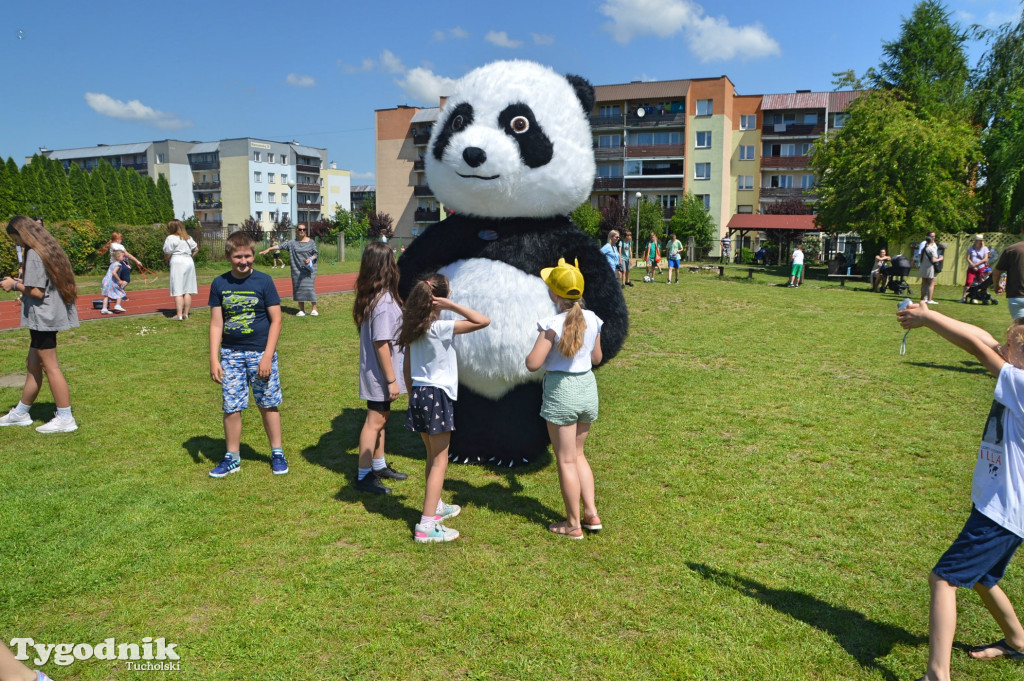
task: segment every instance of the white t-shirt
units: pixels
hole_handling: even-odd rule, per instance
[[[113,263],[115,260],[115,255],[116,251],[125,251],[126,253],[126,248],[120,243],[114,242],[110,243],[109,253],[110,263]],[[124,262],[127,264],[127,257]]]
[[[544,367],[547,371],[558,371],[572,373],[584,373],[592,368],[591,354],[603,324],[602,320],[590,310],[583,310],[583,314],[587,324],[581,348],[572,358],[565,357],[559,349],[558,344],[561,338],[566,316],[564,312],[549,318],[545,319],[538,323],[538,330],[542,332],[552,330],[555,334],[554,345],[545,360]]]
[[[1024,436],[1024,372],[1007,363],[1002,368],[997,379],[992,407],[986,423],[974,473],[971,498],[978,511],[1001,526],[1019,536],[1024,537]]]
[[[976,249],[973,245],[968,250],[968,259],[972,266],[977,266],[977,263],[981,262],[989,254],[989,248],[983,245],[980,249]]]
[[[804,262],[804,254],[801,248],[796,250],[794,250],[792,258],[792,264],[798,264],[802,265]]]
[[[440,388],[453,400],[457,400],[458,372],[456,352],[453,345],[455,320],[438,320],[433,322],[427,332],[409,346],[406,359],[409,364],[413,386],[432,386]]]

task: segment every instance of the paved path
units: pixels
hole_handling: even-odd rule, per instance
[[[135,290],[129,287],[129,301],[124,304],[127,312],[113,315],[102,315],[99,309],[93,309],[93,300],[102,300],[101,296],[90,295],[77,297],[76,305],[80,321],[85,321],[126,316],[134,316],[159,313],[170,318],[175,313],[174,300],[169,295],[166,285],[157,289]],[[317,275],[315,289],[318,294],[350,291],[354,290],[357,277],[356,272],[330,275]],[[20,319],[21,305],[9,299],[0,300],[0,331],[19,327]],[[198,286],[198,294],[193,296],[193,308],[199,309],[207,307],[210,285]],[[282,299],[292,297],[292,283],[290,277],[274,279],[277,290]]]

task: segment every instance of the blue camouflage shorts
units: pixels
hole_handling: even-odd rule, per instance
[[[258,379],[257,372],[259,363],[263,356],[263,351],[234,350],[227,348],[221,348],[220,355],[223,374],[222,385],[223,409],[224,413],[234,413],[247,408],[249,400],[249,389],[251,385],[254,398],[258,407],[270,408],[279,406],[283,400],[280,383],[277,352],[274,353],[270,375],[266,380]]]

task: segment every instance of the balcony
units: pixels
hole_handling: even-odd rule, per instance
[[[435,209],[433,210],[425,208],[417,208],[414,215],[415,222],[437,222],[440,218],[440,209]]]
[[[590,118],[591,129],[613,127],[622,128],[625,124],[625,118],[621,115],[614,115],[596,116],[592,115]]]
[[[221,188],[221,184],[218,180],[217,182],[194,182],[192,186],[194,191],[202,191],[217,190]]]
[[[122,162],[119,167],[122,167],[136,170],[137,171],[144,171],[148,170],[148,164],[145,162],[138,163],[134,162]]]
[[[296,168],[298,172],[304,172],[316,174],[318,175],[320,171],[320,166],[318,165],[305,164],[301,163],[296,163]]]
[[[414,145],[418,146],[422,146],[426,145],[429,141],[430,137],[430,132],[426,133],[413,133],[412,137]]]
[[[416,171],[425,171],[425,162],[422,158],[418,160],[414,161],[413,168]]]
[[[320,184],[298,182],[295,187],[296,191],[317,193],[318,195],[321,190]]]
[[[216,170],[220,168],[219,161],[214,161],[212,162],[191,162],[190,166],[192,170]]]
[[[322,207],[322,202],[318,200],[314,202],[298,202],[297,205],[299,211],[308,210],[320,210]]]
[[[621,190],[623,187],[623,177],[596,177],[594,184],[594,191]]]
[[[595,147],[594,150],[595,160],[608,160],[612,159],[617,160],[621,160],[624,156],[624,147],[620,146],[614,147]]]
[[[762,130],[762,138],[803,137],[818,137],[824,133],[824,124],[805,125],[803,124],[765,124]]]
[[[222,201],[196,201],[193,203],[194,209],[222,209]]]
[[[218,230],[222,228],[223,224],[223,219],[217,219],[215,220],[205,220],[199,221],[204,229],[214,229]]]
[[[643,158],[660,157],[683,158],[685,151],[685,146],[681,144],[674,145],[668,144],[663,145],[636,145],[627,147],[627,156],[630,158]]]
[[[672,189],[682,191],[684,187],[684,177],[667,177],[663,178],[654,176],[639,178],[630,178],[626,180],[626,190]]]
[[[814,196],[813,190],[807,190],[799,188],[760,187],[760,199],[777,199],[782,200],[794,198],[806,199]]]
[[[686,114],[683,112],[660,113],[656,111],[642,117],[638,116],[634,113],[626,116],[626,127],[641,127],[684,126],[686,121]]]
[[[807,156],[763,156],[761,160],[761,169],[791,169],[795,168],[800,169],[808,167],[810,158]]]
[[[433,196],[432,191],[429,186],[426,185],[414,186],[414,196],[421,197],[426,197]]]

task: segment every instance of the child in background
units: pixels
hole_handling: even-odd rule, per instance
[[[960,534],[934,567],[929,577],[931,592],[928,668],[922,681],[948,681],[956,622],[956,587],[974,588],[1004,636],[996,642],[971,648],[969,654],[974,659],[1024,659],[1024,631],[1010,601],[998,584],[1024,536],[1024,354],[1024,325],[1014,323],[1007,331],[1005,344],[1001,345],[987,332],[978,327],[944,316],[923,304],[913,304],[896,314],[903,328],[910,329],[925,326],[974,356],[997,378],[992,406],[986,423],[973,474],[971,513]]]
[[[272,268],[285,268],[285,264],[280,257],[280,250],[276,247],[279,247],[279,240],[275,238],[272,242],[273,256],[273,261]]]
[[[645,252],[645,256],[647,275],[644,280],[652,282],[654,281],[655,268],[660,264],[660,249],[656,235],[652,232],[649,237]]]
[[[20,281],[7,277],[0,281],[0,287],[5,291],[17,290],[22,293],[21,327],[30,329],[30,346],[27,361],[27,375],[20,402],[6,415],[0,419],[0,426],[28,426],[33,423],[29,411],[39,393],[45,373],[57,410],[55,417],[46,424],[35,428],[40,433],[72,432],[78,428],[71,409],[68,385],[59,365],[57,354],[57,333],[79,326],[75,303],[77,291],[70,261],[60,245],[48,231],[27,216],[15,216],[5,230],[24,251],[24,280]]]
[[[632,264],[633,249],[632,236],[630,231],[626,228],[619,243],[620,260],[623,270],[623,281],[622,286],[634,286],[630,280],[630,272]]]
[[[681,260],[682,245],[674,233],[669,235],[666,247],[668,258],[668,284],[673,283],[672,275],[675,270],[675,283],[678,283],[679,268]]]
[[[418,282],[411,291],[406,301],[399,343],[406,351],[405,378],[409,387],[409,404],[406,428],[421,434],[426,450],[426,491],[421,519],[414,529],[414,540],[421,543],[451,541],[459,537],[458,531],[445,527],[441,521],[460,515],[461,507],[441,502],[441,493],[448,462],[448,451],[451,433],[454,429],[454,403],[457,399],[458,379],[457,359],[453,343],[455,336],[479,330],[489,325],[490,319],[484,315],[449,299],[450,289],[448,279],[442,274],[433,274]],[[466,318],[462,320],[440,320],[440,314],[444,309]]]
[[[118,232],[113,232],[108,243],[97,252],[101,254],[109,252],[110,263],[115,262],[115,254],[120,251],[125,256],[121,263],[119,275],[123,283],[123,288],[127,288],[131,280],[131,265],[129,260],[134,261],[137,265],[142,266],[142,263],[136,257],[126,250],[123,244],[123,235]],[[126,294],[123,298],[126,302],[128,298]]]
[[[125,258],[126,251],[122,250],[112,251],[113,259],[101,283],[101,292],[103,296],[101,314],[113,314],[108,308],[109,301],[115,301],[114,310],[118,312],[126,312],[120,302],[125,296],[124,283],[120,276],[122,264]]]
[[[542,409],[540,415],[546,420],[558,467],[559,479],[567,516],[566,521],[549,525],[550,532],[573,539],[584,539],[583,529],[595,531],[603,528],[596,509],[594,475],[584,453],[584,444],[592,423],[598,417],[598,394],[596,381],[591,369],[603,359],[599,333],[604,322],[595,314],[583,308],[581,302],[584,286],[583,276],[579,269],[560,258],[557,267],[543,269],[540,275],[549,288],[549,294],[559,313],[538,323],[539,335],[534,347],[526,358],[526,368],[532,372],[544,368]],[[580,514],[581,498],[583,506],[582,521]]]
[[[254,241],[245,232],[232,233],[225,241],[225,252],[231,263],[231,271],[217,277],[212,283],[208,303],[211,309],[210,334],[210,371],[212,380],[222,386],[223,416],[226,450],[225,458],[208,474],[216,479],[240,471],[241,410],[248,408],[250,385],[259,409],[271,449],[271,468],[275,475],[287,474],[289,469],[282,447],[282,434],[279,407],[282,400],[276,347],[282,326],[280,299],[271,276],[253,269],[254,255]]]
[[[408,475],[397,471],[387,464],[385,457],[385,431],[391,412],[391,403],[407,390],[402,378],[402,358],[396,343],[401,329],[402,319],[401,300],[398,293],[399,272],[391,247],[376,240],[367,243],[364,249],[357,281],[353,317],[360,334],[359,397],[366,400],[367,414],[359,438],[359,453],[357,477],[354,485],[357,490],[373,494],[391,494],[391,489],[383,484],[382,479],[401,481],[407,479]]]

